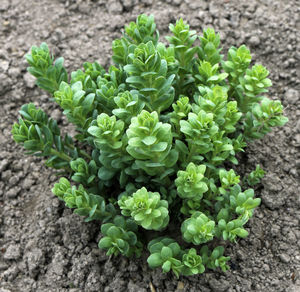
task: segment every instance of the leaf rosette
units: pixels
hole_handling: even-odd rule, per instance
[[[146,188],[143,188],[134,193],[131,197],[123,196],[118,202],[124,216],[130,216],[140,225],[145,229],[150,230],[161,230],[166,227],[169,221],[168,206],[168,202],[160,199],[160,194],[156,192],[148,192]]]
[[[130,126],[126,132],[128,139],[128,145],[126,149],[131,156],[136,159],[134,164],[137,169],[141,168],[149,175],[153,176],[161,172],[164,167],[170,168],[176,163],[178,156],[178,152],[172,148],[172,138],[171,125],[166,123],[159,122],[158,114],[155,112],[150,113],[144,110],[136,117],[132,118]]]
[[[214,231],[215,223],[214,221],[209,219],[206,215],[200,212],[195,212],[191,217],[187,219],[182,223],[181,230],[183,237],[184,240],[188,242],[192,242],[193,244],[198,245],[212,240],[214,236]]]
[[[206,169],[206,165],[196,165],[192,162],[187,166],[186,171],[178,171],[177,178],[175,181],[177,188],[178,194],[181,198],[186,199],[190,199],[199,200],[203,197],[203,193],[209,190],[206,183],[205,184],[205,179],[204,174]]]

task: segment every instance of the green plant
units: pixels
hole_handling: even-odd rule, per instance
[[[249,175],[244,178],[244,180],[249,186],[253,186],[259,183],[262,178],[264,177],[265,173],[265,171],[259,166],[261,165],[256,165],[256,169],[252,171]]]
[[[150,253],[148,263],[151,268],[161,267],[164,272],[173,271],[176,276],[202,274],[206,268],[227,270],[229,257],[224,257],[224,249],[221,245],[212,249],[214,238],[235,241],[248,235],[245,225],[253,215],[253,211],[260,203],[260,199],[254,197],[254,192],[250,187],[258,183],[265,173],[259,166],[242,180],[231,167],[238,164],[237,154],[255,139],[261,138],[275,126],[283,126],[287,121],[280,101],[271,100],[264,95],[271,84],[267,71],[261,64],[250,67],[251,57],[249,49],[244,45],[238,48],[233,47],[229,49],[227,60],[221,55],[220,36],[211,28],[205,29],[200,37],[181,19],[169,27],[173,34],[167,38],[169,46],[162,44],[152,16],[140,15],[135,22],[129,24],[121,38],[113,41],[113,64],[107,71],[97,63],[84,63],[84,69],[75,71],[68,77],[61,58],[54,61],[46,44],[32,48],[31,53],[26,56],[29,66],[28,71],[36,77],[38,86],[50,92],[70,122],[76,125],[76,137],[62,136],[56,121],[48,117],[45,112],[31,104],[24,105],[21,109],[19,122],[13,125],[12,133],[15,141],[23,145],[28,154],[47,157],[46,165],[58,169],[64,169],[66,177],[62,177],[52,190],[55,195],[78,214],[86,217],[87,221],[99,219],[103,236],[99,243],[99,247],[107,250],[107,255],[139,256],[146,244]],[[152,239],[148,244],[144,229],[150,230]],[[180,233],[184,241],[176,241]],[[158,237],[157,233],[173,237]],[[171,234],[176,226],[182,226]]]

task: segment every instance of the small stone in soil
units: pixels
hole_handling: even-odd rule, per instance
[[[6,196],[9,198],[14,198],[18,196],[18,195],[21,190],[21,188],[17,186],[18,187],[14,187],[9,190],[6,192]]]
[[[260,43],[260,40],[258,36],[252,36],[249,40],[249,44],[255,47],[256,45],[257,47]]]
[[[26,189],[30,189],[30,188],[34,183],[34,181],[33,180],[29,178],[25,178],[24,182],[23,183],[23,188]]]
[[[14,244],[10,244],[12,245],[9,245],[4,254],[3,257],[6,260],[17,260],[21,255],[20,245]]]
[[[30,88],[34,88],[36,80],[35,77],[34,77],[28,72],[24,74],[23,78],[25,82],[26,87]]]
[[[280,254],[279,256],[280,260],[284,263],[286,263],[290,262],[290,257],[286,254]]]
[[[287,104],[294,104],[298,102],[299,102],[299,92],[297,90],[293,89],[287,89],[289,90],[285,93],[285,97],[284,99],[286,100]]]
[[[211,279],[209,282],[210,289],[211,287],[214,292],[222,292],[227,291],[227,290],[229,287],[229,282],[227,280],[223,280]]]

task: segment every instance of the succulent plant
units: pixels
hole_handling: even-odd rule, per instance
[[[211,28],[204,29],[201,37],[182,19],[169,26],[172,35],[167,37],[168,45],[159,42],[159,35],[153,16],[142,15],[125,27],[123,37],[112,42],[113,64],[106,70],[96,62],[85,62],[82,67],[69,75],[63,65],[64,58],[54,59],[45,42],[39,47],[33,46],[26,58],[29,64],[28,71],[37,78],[37,85],[50,93],[67,118],[77,128],[74,137],[62,134],[57,122],[32,103],[21,106],[19,122],[13,125],[12,134],[15,141],[24,146],[27,153],[47,158],[46,165],[59,170],[63,176],[51,191],[76,213],[86,217],[86,221],[97,220],[101,226],[102,237],[98,245],[110,255],[140,256],[146,244],[150,253],[147,261],[151,268],[162,268],[163,272],[171,271],[178,277],[182,275],[189,276],[203,273],[205,269],[228,269],[229,257],[224,256],[224,247],[216,246],[212,239],[235,241],[248,235],[245,225],[253,215],[254,209],[260,205],[260,199],[255,197],[252,187],[260,181],[265,173],[259,166],[243,179],[231,168],[239,163],[237,154],[245,149],[247,144],[269,133],[272,127],[284,125],[287,121],[280,101],[272,100],[265,96],[271,83],[268,77],[269,72],[264,66],[255,64],[250,69],[251,53],[245,45],[230,48],[225,61],[220,44],[220,35]],[[174,238],[181,234],[184,241],[193,246],[184,250]],[[148,238],[154,238],[148,244]]]

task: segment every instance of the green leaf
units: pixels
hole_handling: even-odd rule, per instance
[[[98,172],[98,177],[102,180],[109,180],[114,176],[115,172],[115,171],[107,169],[108,168],[102,167],[101,167]]]
[[[188,148],[182,141],[178,140],[176,140],[176,146],[180,152],[185,153],[183,154],[187,154],[189,153]]]
[[[106,249],[110,247],[111,247],[112,242],[111,238],[107,237],[105,237],[100,240],[98,245],[100,249]]]
[[[153,253],[155,254],[151,254],[148,258],[147,261],[150,267],[151,268],[155,268],[161,266],[163,261],[162,261],[161,257],[159,253]]]
[[[171,262],[170,261],[166,261],[162,266],[163,271],[165,272],[169,272],[171,269]]]
[[[156,142],[157,138],[153,136],[149,136],[145,137],[142,141],[145,145],[149,146],[154,144]]]
[[[172,250],[168,247],[163,247],[161,251],[161,255],[163,260],[164,260],[168,259],[172,257]]]
[[[249,233],[244,229],[242,228],[238,228],[233,231],[233,232],[240,237],[243,238],[247,237]]]

